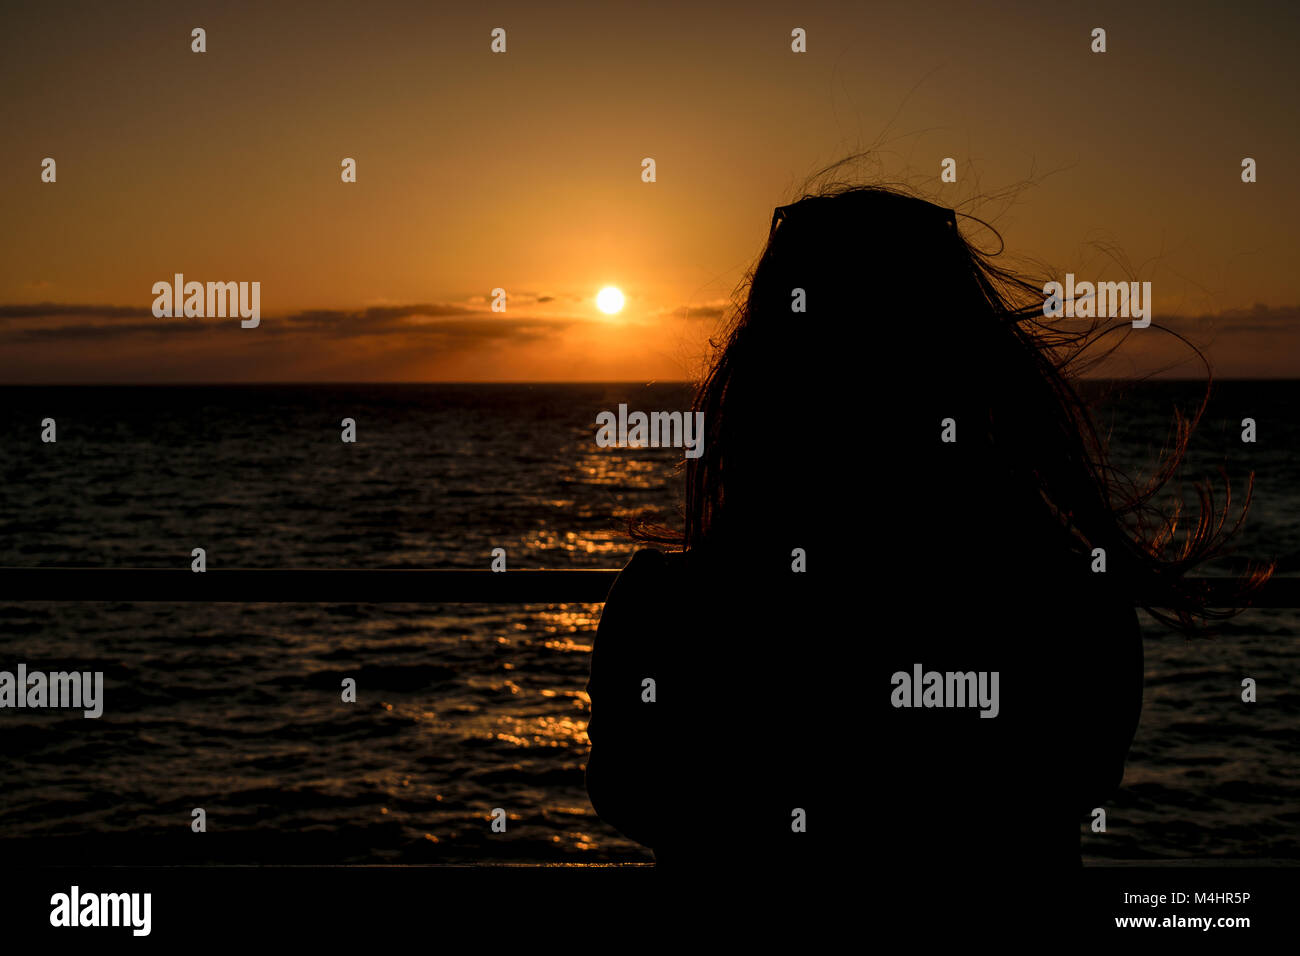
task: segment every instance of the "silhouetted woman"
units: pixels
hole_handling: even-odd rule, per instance
[[[1143,660],[1135,601],[1177,627],[1211,617],[1183,573],[1222,548],[1223,522],[1201,521],[1176,548],[1153,501],[1186,447],[1186,421],[1175,454],[1144,489],[1124,482],[1112,469],[1065,367],[1098,328],[1065,332],[1044,323],[1042,288],[999,268],[961,236],[953,210],[883,188],[839,188],[776,210],[767,244],[694,406],[706,415],[703,456],[687,462],[683,533],[641,526],[640,539],[684,545],[683,552],[639,551],[615,582],[604,609],[591,662],[588,791],[600,818],[649,848],[661,864],[796,865],[816,852],[818,867],[838,858],[874,873],[1019,873],[1080,865],[1080,824],[1117,788],[1141,709]],[[918,672],[983,676],[987,700],[979,707],[978,683],[919,687],[902,688]],[[1094,573],[1095,549],[1105,550],[1106,571]]]

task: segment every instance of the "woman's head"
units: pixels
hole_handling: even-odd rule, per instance
[[[843,561],[861,559],[862,541],[873,541],[892,558],[927,563],[994,545],[1031,563],[1049,556],[1085,562],[1094,548],[1105,548],[1110,572],[1187,624],[1200,607],[1181,580],[1183,573],[1223,546],[1222,522],[1202,522],[1172,554],[1167,520],[1150,503],[1179,462],[1186,436],[1152,483],[1138,490],[1111,469],[1088,412],[1066,372],[1071,360],[1109,331],[1098,324],[1070,332],[1044,322],[1042,286],[999,267],[963,237],[954,211],[884,187],[841,187],[776,209],[765,249],[750,273],[694,407],[705,414],[704,454],[687,462],[683,542],[690,551],[725,553],[728,560],[772,561],[798,547]]]

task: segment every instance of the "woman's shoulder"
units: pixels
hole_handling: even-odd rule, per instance
[[[652,618],[657,619],[665,615],[680,615],[683,604],[689,601],[696,590],[696,575],[692,575],[690,558],[683,552],[667,552],[652,548],[644,548],[636,552],[616,577],[606,598],[605,611],[607,615],[611,606],[622,608],[638,608],[639,626],[649,626]]]
[[[685,563],[685,554],[681,552],[667,552],[654,548],[644,548],[635,552],[620,573],[620,577],[633,577],[637,578],[660,575],[681,570]]]
[[[618,574],[606,599],[606,604],[622,602],[630,595],[658,589],[675,562],[671,553],[666,553],[653,548],[645,548],[637,551]]]

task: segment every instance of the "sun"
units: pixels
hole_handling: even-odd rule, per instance
[[[622,310],[626,299],[623,294],[617,287],[609,286],[600,290],[596,298],[597,307],[604,313],[612,315]]]

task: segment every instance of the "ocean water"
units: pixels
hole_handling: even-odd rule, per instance
[[[596,818],[584,788],[587,663],[600,605],[41,603],[0,603],[0,668],[103,670],[108,704],[98,721],[49,710],[0,711],[0,853],[9,861],[124,863],[237,862],[298,863],[646,861],[650,855]],[[637,547],[620,534],[626,516],[647,506],[671,515],[682,492],[676,449],[599,449],[592,440],[596,413],[626,401],[635,410],[687,408],[686,386],[663,385],[162,387],[0,388],[0,566],[188,567],[192,547],[205,547],[210,568],[487,568],[493,547],[506,548],[511,568],[620,568]],[[1300,859],[1296,609],[1249,611],[1198,641],[1166,633],[1147,620],[1146,704],[1122,789],[1108,806],[1108,833],[1084,835],[1085,859]],[[1256,472],[1255,500],[1241,544],[1243,555],[1277,558],[1282,574],[1300,572],[1300,384],[1220,382],[1189,461],[1189,472],[1213,474],[1225,463],[1235,491],[1250,469]],[[1161,447],[1173,405],[1195,400],[1196,386],[1134,385],[1107,405],[1116,461],[1137,467]],[[1259,681],[1260,703],[1243,705],[1236,690],[1243,675]],[[498,806],[510,814],[506,834],[489,834],[486,818]],[[1260,441],[1242,446],[1239,422],[1256,417]],[[57,419],[58,444],[39,443],[39,421]],[[338,440],[343,417],[357,420],[358,444]],[[358,679],[357,704],[338,698],[344,677]],[[207,834],[189,831],[196,806],[207,813]],[[1228,560],[1210,571],[1229,574],[1240,566]]]
[[[1118,859],[1224,861],[1248,860],[1296,863],[1300,856],[1300,609],[1252,609],[1216,626],[1216,636],[1190,639],[1167,631],[1144,613],[1145,681],[1143,712],[1121,788],[1107,805],[1107,833],[1083,832],[1084,862],[1101,863]],[[1193,478],[1211,478],[1220,508],[1230,487],[1234,513],[1238,512],[1252,472],[1255,480],[1248,516],[1235,541],[1235,554],[1208,564],[1198,574],[1239,574],[1247,559],[1274,559],[1279,576],[1295,577],[1300,571],[1300,381],[1214,382],[1210,403],[1193,437],[1182,474],[1188,486]],[[1173,409],[1194,410],[1205,394],[1204,384],[1142,383],[1111,395],[1098,419],[1109,429],[1114,461],[1132,473],[1149,473],[1151,462],[1169,442]],[[1253,677],[1259,686],[1257,704],[1241,702],[1241,679]],[[1256,443],[1242,443],[1242,420],[1255,419]]]

